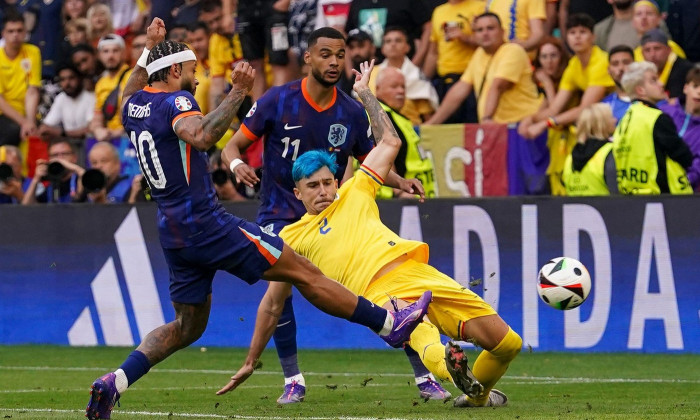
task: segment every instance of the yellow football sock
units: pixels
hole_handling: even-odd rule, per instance
[[[418,353],[423,363],[430,372],[439,380],[451,382],[451,377],[446,367],[445,360],[445,348],[440,339],[440,334],[437,328],[432,324],[427,322],[423,322],[419,324],[410,337],[409,345]]]
[[[483,405],[487,402],[490,391],[506,371],[510,363],[517,355],[521,351],[522,345],[522,340],[519,335],[510,329],[500,343],[490,351],[484,350],[481,352],[474,363],[472,371],[474,375],[484,387],[483,392],[476,398],[469,398],[476,406]]]

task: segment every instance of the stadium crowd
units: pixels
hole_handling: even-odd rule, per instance
[[[132,202],[148,199],[133,144],[121,124],[121,93],[145,45],[147,24],[155,15],[165,21],[168,39],[187,43],[198,57],[196,101],[204,114],[216,107],[227,93],[232,68],[243,59],[256,69],[256,82],[230,129],[211,152],[211,166],[219,198],[233,201],[258,198],[256,189],[238,182],[221,160],[220,151],[240,128],[249,110],[268,89],[303,77],[309,72],[303,59],[307,36],[316,28],[331,26],[346,35],[346,68],[336,87],[352,96],[353,72],[366,59],[378,61],[369,84],[388,112],[404,144],[395,163],[396,173],[407,178],[420,178],[430,196],[436,173],[420,151],[420,127],[452,123],[502,124],[508,127],[509,194],[580,195],[690,193],[700,190],[700,69],[694,65],[700,60],[700,0],[118,0],[0,0],[0,203],[93,202]],[[253,169],[262,167],[262,142],[255,142],[242,157]],[[408,194],[386,187],[377,196],[402,198]]]

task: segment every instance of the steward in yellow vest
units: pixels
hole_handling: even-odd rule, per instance
[[[658,194],[662,193],[683,194],[692,194],[692,188],[688,180],[685,169],[693,164],[694,157],[688,146],[678,134],[674,123],[671,117],[659,110],[654,104],[668,97],[660,80],[656,66],[650,62],[634,62],[628,66],[621,80],[622,87],[632,100],[632,104],[620,120],[613,135],[613,152],[617,168],[618,187],[621,194]]]
[[[419,179],[423,185],[426,197],[436,197],[434,173],[432,161],[421,153],[419,146],[420,138],[416,132],[410,119],[395,110],[402,108],[405,102],[405,79],[400,70],[392,67],[386,67],[379,72],[376,79],[376,91],[377,97],[382,107],[391,120],[393,125],[397,132],[402,144],[394,163],[396,173],[406,179]],[[391,188],[384,186],[377,193],[377,198],[390,198],[394,196]]]
[[[634,101],[620,121],[613,136],[613,152],[617,168],[618,186],[621,194],[659,194],[663,193],[680,194],[692,194],[693,190],[688,180],[685,168],[692,166],[693,156],[687,145],[678,135],[672,119],[649,102],[639,99]]]
[[[402,145],[395,161],[396,173],[407,179],[415,178],[421,181],[424,188],[426,197],[435,197],[435,187],[434,172],[432,162],[428,157],[423,158],[418,145],[420,138],[416,132],[411,121],[406,117],[383,103],[380,102],[381,106],[389,116],[398,134],[402,141]]]
[[[562,177],[568,196],[603,196],[618,192],[616,176],[615,162],[612,152],[613,144],[606,140],[590,138],[583,144],[579,143],[574,147],[571,154],[566,157]]]

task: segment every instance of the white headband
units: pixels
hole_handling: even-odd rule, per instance
[[[191,50],[187,49],[187,50],[182,51],[162,57],[154,61],[147,65],[146,69],[149,76],[158,71],[162,69],[170,67],[173,64],[177,64],[182,63],[188,61],[196,61],[196,57],[195,53]]]

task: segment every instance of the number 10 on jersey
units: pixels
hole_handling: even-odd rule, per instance
[[[153,188],[164,189],[166,185],[166,178],[159,158],[154,140],[150,132],[146,131],[141,132],[138,137],[138,142],[136,136],[136,131],[131,131],[130,140],[137,152],[141,165],[142,171]],[[145,153],[147,152],[150,156],[152,165],[155,170],[157,178],[154,177],[148,164]],[[146,143],[148,147],[144,148],[144,143]]]

